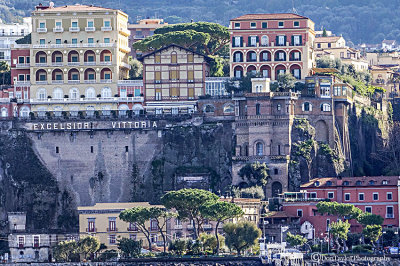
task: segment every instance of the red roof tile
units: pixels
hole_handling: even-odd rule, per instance
[[[287,19],[309,19],[306,17],[291,13],[274,13],[272,14],[249,14],[245,15],[232,19],[231,20],[231,21],[246,20],[268,20]]]

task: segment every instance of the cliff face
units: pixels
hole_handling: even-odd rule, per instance
[[[291,135],[292,145],[289,166],[289,188],[293,191],[298,191],[301,184],[309,181],[310,179],[318,177],[334,177],[342,174],[345,170],[344,158],[340,153],[339,147],[336,146],[332,149],[328,144],[320,143],[315,140],[315,130],[306,119],[295,119],[292,128],[292,137]]]
[[[153,202],[157,202],[164,191],[177,189],[177,180],[180,176],[191,175],[199,175],[209,177],[207,182],[214,192],[220,191],[224,191],[231,182],[231,160],[234,147],[232,142],[233,136],[232,128],[230,123],[224,124],[205,124],[198,126],[175,126],[163,132],[162,143],[162,148],[159,153],[151,160],[150,175],[144,175],[139,173],[142,179],[138,182],[141,189],[134,189],[133,200],[144,198]],[[132,174],[137,181],[138,172],[135,169]],[[152,191],[152,194],[146,194],[147,191]]]
[[[59,226],[56,224],[57,210],[61,208],[65,209],[65,214],[68,215],[69,209],[65,206],[61,200],[61,194],[56,181],[52,175],[40,161],[33,150],[31,140],[24,134],[16,132],[11,132],[7,135],[0,135],[0,198],[0,216],[2,221],[7,220],[7,211],[23,211],[27,213],[27,228],[54,228]],[[4,222],[2,229],[7,225]]]
[[[185,123],[180,126],[172,126],[162,130],[77,132],[28,133],[23,130],[4,130],[0,136],[0,214],[2,230],[6,227],[7,211],[27,211],[28,228],[49,228],[71,230],[78,226],[76,207],[80,205],[91,205],[98,202],[150,201],[156,203],[164,192],[176,188],[176,176],[193,175],[203,175],[207,177],[205,186],[210,186],[214,191],[223,190],[231,183],[232,132],[231,124],[200,124],[196,126]]]

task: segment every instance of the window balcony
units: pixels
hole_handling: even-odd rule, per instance
[[[41,85],[47,85],[48,84],[47,80],[43,81],[36,81],[36,84]]]
[[[127,69],[131,69],[131,66],[128,64],[124,62],[121,62],[121,66],[127,68]]]
[[[92,80],[84,80],[84,83],[87,84],[91,84],[96,83],[96,80],[94,79]]]
[[[80,28],[78,27],[70,27],[69,30],[69,32],[79,32],[80,30]]]
[[[52,80],[52,84],[62,84],[65,82],[62,80]]]
[[[118,229],[116,228],[107,228],[107,232],[118,232]]]
[[[66,47],[69,48],[77,48],[81,46],[77,43],[70,43],[72,44],[67,44]]]
[[[102,79],[101,78],[100,83],[112,83],[112,79]]]
[[[36,63],[35,66],[40,67],[46,67],[48,65],[46,61],[45,63]]]
[[[211,230],[212,229],[212,225],[210,224],[205,224],[204,226],[203,224],[203,229],[207,230]]]
[[[104,31],[112,31],[112,27],[110,26],[108,27],[101,27],[101,30]]]
[[[52,62],[52,66],[55,67],[59,67],[63,66],[63,62]]]
[[[127,231],[132,232],[137,232],[138,230],[138,228],[133,227],[129,227],[128,226]]]
[[[124,28],[120,28],[119,31],[120,33],[126,36],[130,36],[130,31],[128,29]]]
[[[299,58],[290,58],[290,61],[301,61],[301,59]]]
[[[394,218],[394,214],[386,214],[386,218],[391,219],[393,219]]]
[[[80,62],[68,62],[68,66],[79,66],[80,64]]]
[[[17,86],[29,86],[31,85],[30,81],[14,81],[14,85]]]
[[[97,232],[97,228],[86,228],[86,232],[94,232],[92,233]]]
[[[96,64],[96,62],[94,61],[90,61],[92,62],[84,62],[84,65],[89,66],[97,65]]]
[[[17,63],[16,66],[17,69],[30,68],[30,64],[28,63]]]
[[[40,33],[47,33],[47,28],[37,28],[37,32]]]
[[[144,102],[144,97],[138,96],[134,96],[136,97],[119,97],[118,100],[120,102]]]
[[[53,32],[57,33],[61,33],[64,32],[64,29],[60,27],[55,27],[54,29],[53,27]]]
[[[97,29],[94,27],[85,27],[85,31],[88,32],[93,32]]]
[[[80,80],[68,80],[68,84],[79,84],[80,82]]]
[[[112,65],[112,61],[102,61],[101,60],[100,65]]]
[[[158,227],[154,227],[156,226],[152,227],[149,227],[149,230],[152,231],[158,231],[159,230]]]

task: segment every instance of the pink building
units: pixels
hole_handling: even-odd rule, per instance
[[[261,73],[263,77],[270,78],[275,81],[279,73],[291,72],[297,79],[304,79],[309,73],[314,61],[313,44],[315,38],[314,23],[309,18],[295,14],[251,14],[245,15],[235,18],[230,21],[231,42],[230,50],[231,66],[230,73],[231,77],[241,78],[246,72]]]
[[[118,109],[120,114],[123,114],[124,111],[132,110],[133,114],[137,115],[145,113],[144,112],[143,104],[144,100],[144,92],[143,80],[122,80],[118,81],[118,93],[120,101],[119,100]]]
[[[11,51],[11,83],[13,86],[10,97],[15,98],[18,104],[17,109],[14,114],[15,116],[24,117],[29,117],[30,107],[29,101],[30,97],[30,52],[29,45],[15,45]]]
[[[335,202],[352,204],[363,211],[379,215],[384,218],[383,227],[388,228],[399,227],[399,210],[398,197],[400,181],[399,176],[381,176],[379,177],[357,177],[335,178],[317,178],[301,186],[302,191],[298,192],[286,193],[282,203],[282,208],[286,213],[299,216],[301,225],[308,221],[315,230],[315,236],[319,237],[327,233],[327,229],[330,223],[337,220],[337,216],[318,214],[316,205],[319,201],[328,199]],[[362,232],[362,225],[351,219],[351,232]]]

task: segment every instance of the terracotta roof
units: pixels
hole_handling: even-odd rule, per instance
[[[339,73],[339,71],[337,69],[333,68],[312,68],[312,71],[315,73]]]
[[[232,19],[231,20],[231,21],[246,20],[268,20],[287,19],[309,19],[306,17],[291,13],[274,13],[272,14],[248,14]]]
[[[82,11],[109,11],[114,10],[116,9],[106,8],[100,7],[92,5],[83,5],[78,4],[74,5],[68,5],[44,9],[36,10],[38,12],[69,12],[73,11],[77,12]]]
[[[270,211],[272,212],[268,212],[262,217],[269,218],[292,218],[299,217],[294,215],[289,214],[284,211]]]
[[[348,177],[338,178],[334,177],[322,178],[317,178],[313,179],[306,183],[300,186],[302,187],[300,188],[322,187],[347,186],[375,186],[373,187],[385,185],[393,186],[397,186],[397,183],[400,178],[399,176],[365,176],[363,177]],[[330,180],[330,184],[328,183]],[[386,181],[385,183],[382,181]]]
[[[145,58],[159,52],[170,48],[171,47],[177,47],[179,48],[187,51],[204,57],[205,59],[205,60],[209,62],[213,60],[212,58],[197,52],[184,47],[176,44],[171,44],[167,46],[166,46],[154,51],[139,58],[138,59],[138,60],[143,62],[144,58]]]
[[[338,36],[335,36],[331,37],[317,37],[315,38],[315,42],[320,43],[329,43],[338,41],[338,40],[343,37]]]
[[[222,198],[219,200],[223,201],[237,203],[261,203],[261,200],[260,199],[250,198]]]

